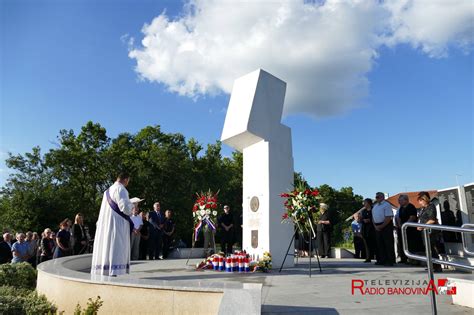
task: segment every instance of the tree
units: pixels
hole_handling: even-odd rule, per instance
[[[125,170],[131,174],[131,179],[128,189],[131,197],[137,196],[146,200],[140,205],[142,210],[151,210],[155,201],[160,201],[163,210],[170,209],[174,211],[177,228],[177,236],[190,244],[193,225],[191,212],[196,192],[212,189],[214,191],[220,190],[220,201],[228,204],[239,212],[242,204],[242,154],[234,152],[232,157],[221,158],[221,142],[208,145],[206,151],[201,153],[203,146],[192,138],[188,141],[180,133],[170,134],[163,133],[159,126],[147,126],[135,134],[123,133],[112,139],[107,136],[106,131],[99,123],[87,122],[77,136],[72,130],[61,130],[58,137],[58,147],[42,155],[39,146],[22,155],[10,155],[6,162],[7,166],[15,171],[0,192],[0,221],[3,228],[40,231],[46,227],[55,228],[65,217],[72,218],[79,212],[84,214],[86,223],[94,231],[103,193],[114,181],[119,172]]]

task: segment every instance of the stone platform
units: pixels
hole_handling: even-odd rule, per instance
[[[38,267],[39,271],[38,289],[50,296],[54,293],[57,297],[67,295],[63,287],[55,292],[51,288],[57,286],[52,281],[58,277],[71,282],[70,276],[79,277],[77,281],[94,286],[102,286],[101,291],[104,302],[103,313],[127,313],[123,307],[128,295],[136,305],[142,304],[144,311],[137,311],[133,313],[168,314],[251,314],[260,312],[267,314],[431,314],[430,295],[392,296],[383,295],[365,296],[351,294],[351,284],[353,279],[384,281],[387,280],[422,281],[427,279],[425,268],[408,266],[380,267],[354,259],[321,259],[322,273],[314,267],[312,278],[308,277],[308,259],[300,259],[298,264],[279,273],[276,267],[269,273],[254,273],[244,274],[209,271],[195,271],[193,266],[186,266],[186,260],[179,259],[156,261],[142,261],[132,262],[131,274],[107,280],[103,283],[92,282],[86,268],[63,275],[44,275],[59,265],[59,260]],[[473,309],[452,304],[451,296],[437,295],[438,314],[473,314]],[[436,274],[436,278],[460,278],[474,280],[474,275],[452,271],[447,271],[440,274]],[[71,268],[74,263],[65,261],[61,265]],[[93,290],[89,289],[84,296],[93,297]],[[118,297],[113,293],[118,288],[123,290]],[[197,259],[190,259],[190,265],[201,261]],[[86,256],[79,256],[83,260],[87,260]],[[143,297],[145,301],[139,302]]]

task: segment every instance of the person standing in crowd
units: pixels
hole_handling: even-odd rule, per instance
[[[71,255],[71,250],[70,246],[71,242],[70,240],[71,236],[69,231],[68,228],[69,228],[68,219],[64,219],[60,224],[60,229],[57,234],[56,237],[56,243],[55,252],[54,250],[53,258],[57,258],[64,257]]]
[[[361,213],[362,229],[361,233],[364,241],[364,245],[366,246],[366,260],[363,262],[369,263],[378,255],[377,250],[375,229],[374,227],[372,215],[373,202],[371,198],[366,198],[363,202],[364,208]]]
[[[419,203],[421,207],[419,218],[419,223],[431,225],[437,225],[438,223],[436,206],[431,201],[430,196],[428,192],[420,192],[417,197]],[[431,248],[432,257],[438,259],[441,252],[439,246],[440,230],[432,230],[430,237],[430,244],[423,244],[426,246],[430,246]],[[442,272],[441,264],[437,264],[433,263],[434,272]],[[423,231],[423,227],[418,227],[418,231]]]
[[[150,260],[157,259],[162,259],[161,253],[162,249],[163,235],[163,231],[164,223],[165,219],[163,214],[161,211],[161,207],[159,202],[155,202],[153,206],[154,209],[155,210],[149,213],[149,222],[152,228],[150,229],[152,233],[150,233],[151,240],[149,258]]]
[[[385,199],[385,195],[381,192],[376,192],[376,203],[372,210],[373,221],[376,232],[376,236],[378,255],[376,265],[394,266],[395,261],[394,243],[393,226],[393,214],[391,206]]]
[[[1,242],[0,243],[0,264],[10,263],[13,257],[12,256],[12,251],[11,236],[9,232],[3,234],[3,237]]]
[[[462,211],[459,209],[457,209],[455,216],[456,220],[455,221],[455,226],[461,227],[463,224]],[[457,242],[461,243],[462,241],[462,233],[456,232],[455,233]]]
[[[37,239],[34,239],[33,235],[35,234],[29,230],[26,234],[26,238],[25,241],[28,245],[28,258],[27,262],[31,264],[35,269],[36,266],[36,258],[38,246]]]
[[[17,242],[15,242],[12,246],[12,255],[13,257],[11,261],[13,263],[27,262],[29,258],[28,254],[29,252],[29,245],[25,240],[25,234],[20,232],[16,234],[16,238]]]
[[[131,260],[138,260],[139,258],[140,242],[140,232],[142,225],[143,227],[143,222],[142,217],[139,212],[139,208],[138,203],[142,201],[142,199],[136,198],[136,197],[129,200],[133,203],[133,208],[131,217],[130,217],[134,225],[133,230],[131,236]]]
[[[69,240],[69,245],[70,251],[69,255],[72,255],[73,253],[73,249],[75,245],[74,241],[73,228],[73,222],[68,217],[67,220],[67,226],[66,230],[68,231],[70,235]]]
[[[332,223],[330,218],[330,214],[328,209],[328,205],[324,203],[320,203],[320,212],[321,214],[318,222],[317,223],[316,232],[318,248],[318,253],[321,258],[331,258],[331,243]]]
[[[223,206],[224,212],[218,219],[218,224],[221,229],[222,234],[221,235],[221,241],[222,251],[226,254],[232,254],[233,241],[234,231],[234,221],[233,216],[228,205]]]
[[[139,255],[139,259],[142,260],[146,260],[149,250],[149,244],[150,230],[151,226],[149,222],[148,221],[148,213],[143,211],[139,214],[141,215],[143,224],[140,230],[140,238]]]
[[[398,200],[400,207],[397,212],[397,216],[395,217],[397,232],[397,239],[398,251],[400,259],[400,263],[407,264],[408,260],[403,250],[403,244],[401,228],[404,223],[409,222],[417,222],[417,211],[414,205],[409,202],[409,198],[407,194],[403,194],[399,196]],[[418,245],[421,240],[419,237],[420,233],[414,228],[407,228],[407,234],[408,248],[410,252],[417,252]]]
[[[448,200],[443,201],[443,205],[441,213],[441,223],[444,225],[452,226],[456,226],[456,218],[453,211],[450,208],[450,204]],[[457,242],[457,240],[456,233],[454,232],[443,231],[442,233],[444,241],[447,242]]]
[[[34,255],[34,265],[35,269],[39,262],[40,246],[40,242],[41,240],[37,232],[33,232],[32,240],[33,240],[35,244]]]
[[[129,273],[130,269],[130,235],[133,228],[133,223],[129,217],[133,209],[133,205],[130,201],[128,192],[126,188],[129,184],[130,178],[129,174],[125,173],[121,173],[114,184],[104,192],[95,235],[91,271],[91,275],[102,276],[115,276]]]
[[[42,238],[40,244],[40,263],[52,259],[54,254],[55,242],[52,237],[52,233],[51,229],[47,228],[46,228],[42,234]]]
[[[74,239],[73,244],[74,244],[73,249],[73,253],[74,255],[78,255],[83,254],[87,252],[88,240],[85,232],[83,215],[81,213],[77,213],[75,217],[75,222],[72,228],[72,234]]]
[[[354,219],[351,224],[351,228],[353,233],[353,240],[355,252],[354,258],[365,258],[366,256],[366,250],[364,245],[364,241],[362,237],[361,230],[362,232],[362,224],[360,220],[360,214],[361,213],[357,212],[353,215]]]
[[[208,224],[204,224],[202,228],[203,238],[204,238],[203,243],[204,253],[205,257],[209,257],[210,255],[214,254],[215,242],[215,231],[209,228]]]
[[[163,232],[163,258],[167,258],[172,244],[173,239],[173,235],[175,231],[175,224],[173,220],[172,221],[172,216],[173,212],[170,210],[166,210],[165,213],[165,220]]]

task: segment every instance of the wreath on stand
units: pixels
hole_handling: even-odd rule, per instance
[[[302,186],[298,186],[292,191],[279,195],[287,200],[284,201],[285,212],[282,216],[282,223],[288,223],[292,222],[296,226],[300,233],[304,234],[311,233],[313,239],[316,235],[313,222],[317,222],[319,220],[320,214],[318,210],[320,201],[319,191],[315,188],[313,189]]]
[[[209,229],[214,232],[216,231],[216,224],[219,213],[218,212],[218,197],[217,199],[218,192],[214,193],[209,189],[207,193],[196,193],[197,196],[196,201],[193,207],[194,233],[194,242],[196,242],[198,238],[200,231],[204,228]]]

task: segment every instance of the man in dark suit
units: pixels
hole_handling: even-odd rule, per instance
[[[5,233],[4,232],[2,241],[0,243],[0,264],[10,263],[12,259],[11,240],[11,236],[9,233]]]
[[[163,230],[164,226],[165,218],[163,214],[160,209],[160,203],[155,201],[154,206],[154,211],[150,211],[148,220],[151,226],[150,225],[149,254],[149,260],[158,259],[162,259],[162,256],[160,256],[162,248],[163,236]]]

